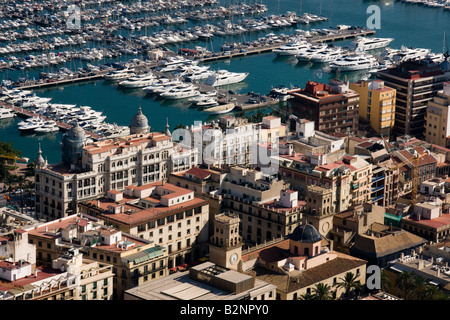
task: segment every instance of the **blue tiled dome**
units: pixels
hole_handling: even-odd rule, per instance
[[[290,239],[291,239],[295,241],[307,243],[314,243],[320,241],[321,241],[322,237],[314,226],[310,224],[303,224],[305,225],[297,226],[294,230],[290,235]]]

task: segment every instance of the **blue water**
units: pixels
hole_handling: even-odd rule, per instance
[[[262,2],[267,4],[272,14],[283,13],[294,10],[297,14],[307,12],[326,16],[330,20],[306,26],[301,26],[237,36],[233,38],[216,37],[210,42],[183,43],[178,46],[192,48],[197,44],[216,51],[227,41],[254,40],[268,32],[292,34],[298,29],[326,28],[341,24],[365,27],[368,16],[366,12],[368,6],[375,4],[381,8],[381,29],[377,30],[376,36],[396,38],[390,46],[397,49],[403,45],[414,47],[428,48],[435,52],[442,52],[443,48],[444,31],[447,32],[446,44],[450,41],[450,12],[441,9],[407,4],[397,1],[382,0],[378,1],[362,0],[306,0],[267,0]],[[39,96],[52,97],[53,103],[69,103],[92,106],[95,110],[103,111],[107,117],[106,122],[128,125],[140,105],[153,130],[158,131],[164,130],[167,117],[172,130],[178,124],[189,125],[197,121],[208,121],[213,118],[181,101],[169,102],[146,96],[141,90],[120,90],[114,84],[97,81],[95,82],[72,85],[36,91]],[[309,79],[324,82],[336,76],[322,71],[322,66],[307,64],[297,64],[295,58],[279,57],[272,53],[264,54],[210,63],[212,69],[226,69],[232,71],[251,73],[244,83],[236,85],[233,89],[243,93],[250,91],[267,94],[273,86],[283,85],[288,86],[293,85],[304,86]],[[50,163],[60,161],[60,145],[61,133],[46,135],[21,135],[17,129],[17,120],[0,122],[0,140],[9,141],[26,156],[32,158],[36,156],[39,142]],[[2,74],[2,78],[37,74],[39,70],[33,71],[11,71]],[[365,73],[350,73],[340,75],[351,81],[358,81]],[[336,45],[346,45],[349,41],[336,42]],[[236,1],[224,0],[222,4],[236,3]],[[152,28],[146,32],[154,32],[159,28]],[[176,50],[176,46],[167,47]],[[131,32],[123,31],[125,35]],[[255,1],[246,1],[247,4]],[[141,30],[141,34],[147,31]]]

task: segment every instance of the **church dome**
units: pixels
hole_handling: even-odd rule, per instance
[[[313,243],[321,241],[322,237],[314,226],[310,224],[303,224],[305,225],[297,226],[294,230],[290,235],[290,239],[294,240],[295,241],[306,243]]]
[[[131,122],[130,131],[132,134],[137,133],[147,133],[149,128],[148,124],[148,120],[146,116],[142,113],[140,106],[138,112],[134,117],[133,117]]]

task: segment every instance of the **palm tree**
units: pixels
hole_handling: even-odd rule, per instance
[[[7,175],[5,181],[4,181],[7,188],[6,190],[9,192],[9,199],[11,196],[12,187],[15,183],[15,177],[12,175]]]
[[[35,188],[35,184],[34,182],[30,180],[26,180],[25,184],[24,185],[24,190],[27,192],[28,196],[28,203],[29,201],[30,203],[31,197]]]
[[[21,213],[23,213],[23,190],[26,180],[26,178],[22,175],[16,175],[15,178],[15,180],[19,187],[20,191],[20,201]]]
[[[314,300],[314,295],[313,295],[310,293],[306,293],[302,295],[299,298],[299,300]]]
[[[410,271],[402,271],[397,277],[396,284],[401,290],[402,288],[402,298],[406,300],[409,298],[410,294],[407,294],[409,293],[413,286],[413,273]]]
[[[385,270],[381,270],[380,280],[381,284],[381,289],[386,292],[389,292],[391,288],[391,281],[387,274]]]
[[[345,290],[345,294],[347,299],[350,299],[350,293],[352,289],[354,289],[358,290],[362,287],[360,282],[355,275],[351,272],[347,272],[343,278],[341,278],[341,282],[336,283],[338,289],[339,288],[344,288]]]
[[[416,276],[413,277],[413,285],[414,289],[415,297],[417,300],[422,300],[424,297],[427,284],[427,279],[421,276],[416,275]]]
[[[314,300],[331,300],[332,298],[331,287],[327,284],[319,283],[315,285],[315,288],[313,288],[313,292]]]
[[[429,283],[425,285],[423,300],[435,300],[439,294],[439,288],[435,285]]]

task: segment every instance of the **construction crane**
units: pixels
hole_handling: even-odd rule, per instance
[[[419,155],[416,151],[412,159],[408,159],[396,165],[392,170],[396,170],[406,165],[411,164],[412,166],[412,177],[411,198],[411,208],[416,203],[417,199],[417,192],[419,181],[418,183],[419,177],[419,161],[423,156],[431,154],[428,150],[424,153]]]

